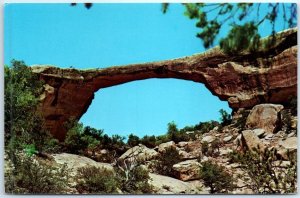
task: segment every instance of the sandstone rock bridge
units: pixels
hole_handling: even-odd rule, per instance
[[[66,129],[63,124],[71,118],[79,119],[87,110],[94,97],[94,93],[100,89],[133,81],[154,78],[172,78],[188,80],[204,84],[211,92],[221,100],[227,100],[230,107],[234,110],[241,108],[250,108],[259,103],[278,103],[285,104],[288,100],[288,96],[297,96],[297,29],[289,29],[276,35],[276,44],[267,50],[259,50],[254,53],[245,52],[239,55],[226,55],[218,48],[214,48],[204,53],[176,59],[163,61],[97,69],[81,70],[71,69],[63,69],[51,66],[43,65],[31,66],[33,72],[39,75],[40,79],[45,81],[45,90],[41,97],[41,104],[40,108],[42,113],[45,118],[46,126],[57,139],[61,140],[65,139]]]

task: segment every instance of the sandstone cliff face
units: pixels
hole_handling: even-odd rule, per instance
[[[278,103],[283,104],[287,102],[289,96],[296,96],[297,88],[297,29],[292,29],[278,34],[276,45],[267,51],[259,51],[255,53],[243,53],[242,55],[230,56],[223,53],[217,47],[204,53],[182,58],[171,60],[100,69],[83,70],[69,69],[61,69],[56,67],[44,65],[38,65],[32,67],[33,72],[40,76],[40,79],[45,81],[45,91],[41,98],[41,110],[46,120],[46,125],[53,135],[60,140],[64,139],[66,131],[64,123],[72,117],[78,119],[84,114],[94,98],[94,93],[99,89],[133,81],[154,78],[173,78],[189,80],[196,82],[203,83],[211,92],[222,100],[227,100],[231,108],[235,110],[239,108],[250,108],[257,104],[264,103]]]

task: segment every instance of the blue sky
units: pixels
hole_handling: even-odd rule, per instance
[[[205,51],[200,40],[195,37],[197,30],[195,26],[195,21],[187,19],[183,14],[185,8],[178,4],[172,5],[166,15],[161,13],[161,4],[94,4],[90,10],[85,9],[82,4],[72,7],[68,4],[7,4],[4,11],[5,36],[4,55],[5,64],[9,64],[12,59],[24,60],[27,65],[40,64],[50,64],[65,68],[70,66],[80,69],[104,67],[170,59],[186,56]],[[216,120],[220,117],[218,111],[222,108],[231,112],[226,101],[221,101],[210,93],[203,85],[195,82],[173,79],[150,79],[141,81],[137,81],[99,90],[87,112],[83,116],[80,121],[87,125],[104,130],[108,134],[118,134],[124,136],[133,133],[139,136],[165,134],[168,122],[175,121],[179,128],[196,124],[200,121]],[[270,33],[270,25],[265,24],[260,32],[264,37]],[[219,36],[225,35],[229,29],[227,25]],[[277,30],[283,29],[283,25],[277,25]]]

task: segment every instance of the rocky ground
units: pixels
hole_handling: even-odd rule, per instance
[[[270,150],[276,148],[279,161],[273,162],[283,168],[291,163],[288,159],[287,152],[297,152],[297,117],[289,115],[289,120],[288,125],[285,117],[288,110],[284,109],[282,105],[268,104],[260,104],[247,112],[247,117],[242,109],[235,113],[231,124],[223,127],[216,127],[207,133],[197,136],[196,140],[176,143],[172,141],[161,144],[154,148],[148,148],[141,144],[128,150],[111,164],[98,162],[86,157],[67,153],[54,154],[50,157],[53,164],[67,164],[71,177],[76,177],[78,168],[89,166],[93,166],[105,168],[113,171],[118,161],[143,164],[146,169],[150,171],[150,178],[149,183],[153,185],[155,194],[210,194],[209,189],[204,183],[199,173],[199,169],[204,161],[212,161],[224,167],[226,171],[233,176],[236,188],[228,193],[235,194],[247,194],[258,193],[249,187],[249,179],[239,163],[233,162],[230,157],[230,153],[235,152],[243,152],[257,148]],[[179,162],[168,168],[174,173],[173,177],[161,175],[153,168],[153,164],[157,163],[157,157],[163,154],[166,150],[171,147],[176,149],[179,154]],[[75,179],[70,183],[70,187],[67,193],[78,193],[75,187],[76,181]],[[207,147],[206,151],[203,148],[205,143]]]

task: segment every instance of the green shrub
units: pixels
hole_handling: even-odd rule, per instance
[[[158,173],[164,175],[174,177],[174,172],[172,168],[174,164],[176,164],[180,162],[180,156],[177,150],[173,147],[170,147],[166,149],[165,152],[161,153],[158,158],[158,161],[155,168]]]
[[[297,188],[297,166],[296,153],[288,153],[289,163],[284,167],[279,166],[284,162],[278,157],[276,149],[272,149],[270,150],[266,149],[263,153],[259,152],[259,149],[255,149],[252,151],[248,151],[244,153],[240,153],[236,152],[231,154],[232,161],[240,163],[242,168],[247,174],[246,176],[250,176],[251,183],[249,183],[249,187],[256,193],[269,193],[273,194],[284,193],[295,193]]]
[[[74,154],[78,154],[83,152],[87,147],[87,146],[86,142],[82,139],[83,128],[83,124],[76,121],[72,121],[71,119],[70,123],[67,123],[67,125],[72,125],[72,126],[67,132],[64,144],[67,149],[67,151]]]
[[[133,166],[126,164],[125,166],[121,166],[118,164],[114,170],[110,170],[103,168],[96,167],[92,166],[79,168],[78,171],[79,174],[77,179],[78,183],[76,187],[79,193],[107,194],[118,193],[122,190],[122,193],[138,194],[143,193],[153,193],[153,186],[148,183],[150,178],[148,170],[142,166],[137,165]]]
[[[156,139],[155,145],[159,145],[163,143],[171,141],[168,136],[169,135],[159,135],[161,136],[157,136]]]
[[[283,130],[287,133],[291,133],[290,132],[292,128],[291,127],[292,124],[291,111],[287,110],[283,110],[281,111],[282,119],[282,125],[281,130]]]
[[[112,170],[108,170],[104,168],[99,168],[92,166],[88,166],[90,167],[82,167],[78,169],[78,184],[76,185],[76,189],[77,189],[79,193],[84,193],[103,194],[107,194],[116,193],[118,188],[118,182],[116,177]]]
[[[52,165],[46,163],[48,162],[38,162],[34,156],[30,157],[26,156],[22,157],[15,155],[16,162],[10,171],[5,172],[5,193],[22,194],[54,194],[65,193],[66,188],[68,187],[68,177],[67,167],[64,165],[59,167],[55,167]]]
[[[219,126],[219,123],[216,121],[211,120],[211,121],[204,122],[200,122],[200,123],[194,126],[194,130],[202,131],[200,132],[203,134],[208,132],[217,126]]]
[[[136,166],[124,168],[116,168],[116,170],[122,192],[133,194],[149,193],[153,193],[153,186],[149,184],[150,176],[149,177],[149,172],[144,166],[138,165]]]
[[[230,124],[232,120],[231,115],[224,110],[225,109],[220,109],[219,111],[221,115],[220,122],[221,120],[221,125],[224,126],[228,125]]]
[[[206,156],[216,157],[217,156],[219,152],[219,148],[221,143],[220,143],[219,139],[217,139],[210,143],[206,142],[204,142],[202,143],[201,148],[202,153]]]
[[[156,145],[156,137],[154,135],[150,136],[147,135],[145,136],[141,139],[141,144],[142,144],[149,148],[154,148]]]
[[[202,154],[206,156],[211,156],[211,150],[209,148],[209,143],[205,141],[205,142],[202,143],[201,148]]]
[[[137,146],[140,142],[140,138],[138,136],[131,134],[128,136],[128,139],[127,144],[131,147]]]
[[[182,131],[178,130],[177,126],[173,120],[172,122],[168,123],[168,129],[167,133],[168,139],[171,141],[175,141],[173,142],[177,143],[181,141],[188,141],[190,139],[189,135],[184,132],[186,131],[180,130]]]
[[[289,98],[289,104],[288,105],[291,110],[292,115],[297,116],[297,96],[293,96]]]
[[[234,188],[233,181],[233,177],[227,172],[226,171],[224,167],[219,165],[212,161],[207,161],[203,162],[201,167],[200,170],[200,178],[204,181],[204,185],[210,188],[210,193],[214,194],[215,193],[228,193],[228,192],[233,190]]]
[[[245,131],[245,127],[247,119],[247,118],[250,112],[245,110],[242,110],[240,113],[241,115],[237,120],[235,124],[234,125],[234,126],[239,128],[239,132],[243,131],[244,129]]]

